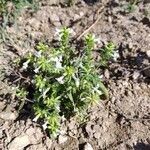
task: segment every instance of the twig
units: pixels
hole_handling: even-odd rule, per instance
[[[148,69],[150,69],[150,66],[148,66],[139,70],[136,71],[139,73],[140,73]],[[133,76],[133,74],[132,72],[129,76],[125,77],[122,78],[125,79]]]
[[[144,120],[149,121],[150,121],[150,118],[127,118],[125,119],[136,121],[146,121]]]
[[[101,17],[102,16],[98,13],[101,13],[104,8],[104,6],[103,6],[99,8],[96,14],[97,14],[98,17],[93,24],[86,29],[85,30],[82,34],[81,34],[75,39],[78,41],[86,34],[97,24]]]

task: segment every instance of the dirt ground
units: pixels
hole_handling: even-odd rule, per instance
[[[100,41],[98,46],[101,47],[109,41],[113,41],[116,45],[119,53],[119,57],[116,61],[112,61],[108,67],[103,70],[103,78],[109,90],[110,98],[107,100],[100,101],[99,106],[92,108],[89,112],[89,120],[83,124],[78,124],[73,118],[63,122],[61,132],[56,140],[50,139],[42,128],[40,124],[33,122],[33,115],[31,111],[31,104],[26,104],[20,114],[17,114],[16,109],[17,102],[13,99],[11,86],[11,81],[3,77],[3,71],[1,71],[0,80],[0,149],[5,150],[150,150],[150,65],[150,1],[148,0],[140,1],[135,7],[134,11],[130,13],[127,12],[127,8],[128,2],[116,0],[100,0],[94,3],[88,0],[87,1],[77,0],[74,2],[73,6],[69,7],[56,3],[52,5],[53,1],[41,0],[39,8],[35,11],[29,8],[22,10],[18,16],[15,22],[12,20],[5,25],[6,29],[0,44],[0,69],[6,71],[8,76],[11,72],[11,62],[20,56],[22,56],[29,51],[33,51],[36,44],[40,41],[51,43],[54,38],[55,40],[55,29],[64,26],[72,28],[76,34],[73,38],[75,39],[81,35],[86,29],[93,25],[89,32],[94,33]]]

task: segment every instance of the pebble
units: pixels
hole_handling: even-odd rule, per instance
[[[91,145],[92,144],[86,143],[83,150],[94,150]]]
[[[68,139],[68,137],[64,135],[59,135],[58,140],[59,145],[60,144],[64,144]]]
[[[93,127],[93,131],[96,132],[98,132],[100,128],[100,126],[98,125],[94,125]]]
[[[0,129],[0,139],[3,138],[3,131],[4,130]]]
[[[91,127],[91,124],[87,124],[85,128],[86,132],[87,132],[89,137],[92,137],[93,135],[93,131]]]
[[[129,49],[132,49],[133,47],[133,43],[131,41],[128,45]]]
[[[150,57],[150,50],[149,50],[147,51],[146,52],[147,56]]]
[[[0,118],[4,120],[10,120],[14,121],[18,116],[19,115],[15,112],[10,112],[4,111],[0,113]]]
[[[29,24],[35,29],[38,30],[40,27],[40,23],[41,25],[40,21],[35,18],[33,18],[29,20]]]
[[[99,132],[95,132],[97,133],[94,133],[94,137],[97,139],[101,138],[100,137],[100,136]]]
[[[134,71],[133,76],[134,81],[135,80],[139,78],[138,77],[140,76],[140,73],[136,71]]]
[[[50,16],[49,20],[51,24],[52,24],[57,27],[60,27],[61,26],[60,17],[57,15],[53,13],[50,15]]]
[[[107,68],[104,72],[104,75],[106,79],[109,79],[110,78],[110,74],[108,69]]]
[[[11,150],[22,150],[31,143],[30,142],[30,141],[28,136],[26,135],[21,135],[17,137],[8,145],[8,149]]]

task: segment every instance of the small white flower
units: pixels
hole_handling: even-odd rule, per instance
[[[27,69],[28,65],[30,61],[31,60],[27,60],[27,61],[23,63],[23,67],[21,68],[26,69]]]
[[[52,61],[56,62],[56,67],[57,69],[61,69],[62,67],[62,62],[61,64],[62,60],[62,55],[61,55],[57,57],[55,57],[50,59],[50,61]]]
[[[97,92],[99,95],[102,95],[102,93],[99,89],[98,91],[99,85],[97,85],[97,86],[93,88],[93,91]]]
[[[65,80],[64,82],[64,76],[62,76],[60,77],[55,79],[61,84],[64,84]]]
[[[72,28],[68,28],[69,33],[73,36],[77,34],[75,32]]]
[[[57,69],[61,69],[62,67],[62,63],[59,61],[56,62],[56,67]]]
[[[113,55],[113,60],[116,61],[117,61],[118,57],[119,59],[119,54],[116,50]]]
[[[45,129],[46,131],[47,127],[48,122],[45,122],[42,126],[44,131]]]
[[[55,31],[55,35],[54,33],[55,38],[59,41],[61,40],[61,29],[56,28]]]
[[[37,68],[33,70],[35,71],[33,72],[38,73],[40,68]]]
[[[53,57],[49,60],[52,61],[56,62],[59,61],[58,57]]]
[[[43,93],[42,95],[44,99],[45,97],[47,92],[48,92],[50,88],[47,88]]]
[[[62,122],[64,122],[66,119],[64,115],[61,117]]]
[[[35,50],[34,55],[39,58],[40,56],[41,58],[41,51],[36,51]]]
[[[94,41],[95,43],[100,44],[101,43],[101,39],[99,38],[95,38]]]
[[[56,105],[56,109],[60,112],[60,106],[58,105]]]
[[[60,32],[61,34],[61,29],[56,28],[55,30],[55,34],[53,35],[58,36],[59,36]]]
[[[37,120],[38,120],[40,116],[38,114],[33,120],[33,122],[37,122]]]
[[[77,87],[79,87],[80,83],[80,81],[78,77],[75,82]]]
[[[62,62],[62,55],[59,55],[58,58],[59,61]]]
[[[103,79],[103,77],[105,76],[101,75],[100,74],[99,79]]]
[[[80,82],[79,78],[76,78],[75,75],[73,77],[75,81],[76,87],[79,87],[80,83]]]

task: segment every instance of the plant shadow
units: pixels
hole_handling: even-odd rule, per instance
[[[133,149],[136,150],[150,150],[150,144],[146,144],[142,141],[139,142],[137,142],[134,146],[133,144]]]
[[[150,83],[150,59],[147,55],[146,52],[141,52],[141,51],[139,48],[136,52],[136,55],[132,56],[131,54],[131,50],[127,47],[123,47],[121,44],[118,49],[119,55],[120,56],[117,62],[118,63],[111,63],[110,66],[110,70],[109,70],[111,74],[110,77],[111,78],[115,80],[118,79],[125,79],[134,80],[139,83],[144,82],[148,84]]]

